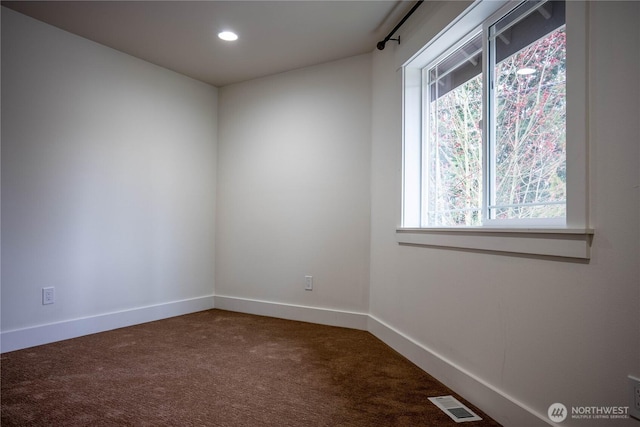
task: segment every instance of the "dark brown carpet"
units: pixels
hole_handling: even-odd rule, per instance
[[[474,407],[464,402],[483,417],[484,421],[456,424],[430,402],[427,397],[455,394],[367,332],[215,310],[192,314],[3,354],[1,360],[1,426],[364,426],[495,426],[499,425]]]

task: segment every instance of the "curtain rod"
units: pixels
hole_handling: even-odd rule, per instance
[[[400,45],[400,36],[396,39],[391,38],[394,34],[404,23],[414,12],[423,2],[423,0],[418,0],[412,8],[402,19],[385,38],[385,39],[377,43],[377,49],[383,50],[387,41],[392,40],[397,41]]]

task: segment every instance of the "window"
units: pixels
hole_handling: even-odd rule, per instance
[[[482,41],[481,34],[477,34],[443,58],[423,70],[426,79],[425,92],[425,110],[424,157],[426,166],[423,170],[423,224],[448,226],[463,225],[469,226],[481,224],[483,160],[482,153],[483,92],[482,69]]]
[[[447,246],[443,231],[456,229],[514,233],[535,232],[540,239],[542,232],[584,235],[587,242],[592,232],[588,227],[587,207],[586,56],[586,5],[580,2],[530,1],[519,2],[477,1],[404,66],[403,204],[400,232],[405,234],[414,229],[439,231],[438,244]],[[574,42],[568,42],[567,32],[572,33]]]
[[[564,2],[555,1],[542,3],[524,3],[488,28],[489,85],[488,108],[489,127],[487,131],[488,169],[486,219],[561,219],[564,224],[566,209],[566,42]]]

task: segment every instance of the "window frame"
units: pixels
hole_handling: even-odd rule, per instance
[[[566,219],[560,223],[556,221],[527,221],[521,220],[492,222],[479,226],[433,227],[421,226],[422,171],[423,161],[422,143],[423,121],[423,69],[459,44],[464,39],[468,40],[475,33],[493,23],[521,4],[521,0],[486,1],[477,0],[431,40],[402,66],[403,78],[402,199],[399,225],[396,230],[396,241],[401,244],[455,248],[583,259],[589,259],[591,243],[594,232],[589,223],[588,172],[588,36],[587,28],[588,2],[578,2],[566,1],[567,66],[567,102],[566,121],[567,141],[566,150],[567,184]],[[487,59],[486,37],[483,41],[483,65],[485,69],[489,65]],[[483,173],[488,169],[486,154],[483,161]],[[483,187],[483,198],[487,198],[487,189]],[[488,101],[485,93],[483,104]]]

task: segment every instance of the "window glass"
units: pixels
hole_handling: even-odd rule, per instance
[[[428,71],[428,96],[427,115],[428,128],[426,156],[426,192],[425,196],[426,208],[422,211],[427,215],[422,221],[432,225],[479,225],[481,220],[482,198],[482,108],[483,100],[481,34],[478,34]]]
[[[485,21],[481,27],[451,45],[422,68],[422,147],[410,149],[405,136],[405,159],[418,153],[421,180],[419,193],[420,227],[480,226],[498,222],[542,223],[554,225],[566,219],[566,56],[565,3],[561,1],[526,1]],[[412,199],[405,191],[405,208]]]
[[[543,4],[525,3],[489,28],[492,63],[491,100],[493,121],[488,133],[490,153],[488,190],[489,194],[488,215],[490,219],[565,218],[566,212],[566,40],[563,2],[548,2]]]

